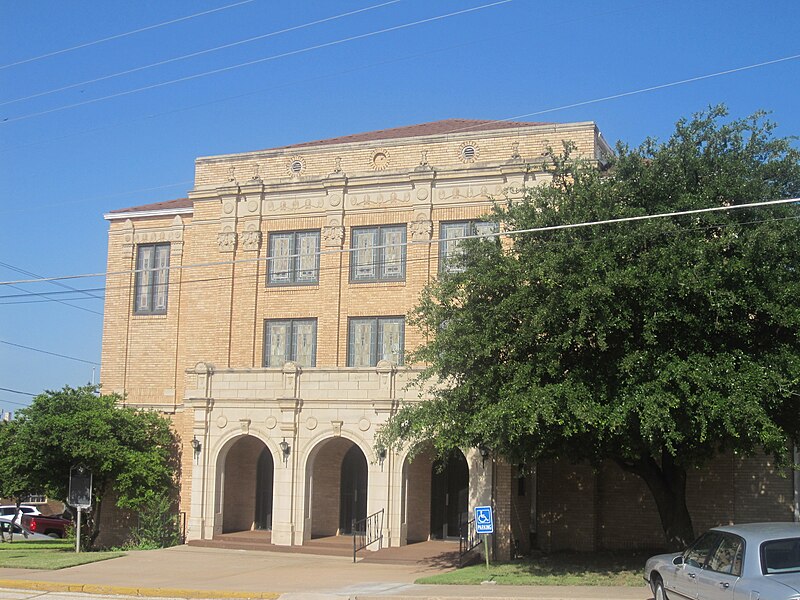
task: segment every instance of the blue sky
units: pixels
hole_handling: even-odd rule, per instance
[[[336,2],[253,0],[75,0],[0,0],[0,212],[0,389],[0,410],[17,410],[42,390],[81,385],[99,377],[104,280],[100,277],[61,281],[62,285],[91,290],[82,294],[36,295],[69,291],[52,283],[4,283],[46,277],[101,273],[105,270],[107,225],[101,216],[109,210],[182,197],[191,187],[195,157],[240,152],[448,118],[597,122],[607,140],[637,145],[647,136],[665,139],[678,119],[718,103],[726,103],[734,117],[769,109],[781,136],[800,135],[800,61],[797,28],[800,23],[800,2],[781,0],[756,4],[731,0],[570,2],[565,3],[512,0],[488,6],[489,0],[340,0]],[[731,70],[736,72],[608,99],[601,99]]]

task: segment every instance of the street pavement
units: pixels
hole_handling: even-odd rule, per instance
[[[241,598],[295,600],[373,600],[479,598],[490,600],[534,599],[539,600],[645,600],[653,598],[645,584],[639,587],[507,586],[489,584],[470,586],[445,586],[417,585],[413,583],[418,578],[446,570],[429,564],[409,565],[357,562],[345,557],[180,546],[160,550],[133,552],[119,558],[54,571],[0,568],[0,600],[81,600],[101,596],[107,600],[110,594],[121,599],[146,596],[165,598]]]

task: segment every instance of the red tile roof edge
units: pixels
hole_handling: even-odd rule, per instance
[[[112,210],[107,214],[116,214],[120,213],[170,210],[174,209],[189,208],[193,208],[193,201],[188,198],[181,198],[172,200],[153,203],[126,208]]]
[[[437,135],[508,129],[533,126],[552,125],[552,122],[529,122],[490,120],[456,119],[447,119],[425,123],[360,133],[270,148],[264,150],[277,150],[339,144]]]

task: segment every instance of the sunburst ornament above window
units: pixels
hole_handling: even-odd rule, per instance
[[[287,168],[291,176],[296,177],[301,175],[305,172],[306,168],[306,164],[305,159],[301,156],[294,156],[289,158],[287,162]]]
[[[375,170],[382,170],[386,169],[389,165],[389,155],[388,151],[384,149],[380,149],[373,153],[371,161],[372,165]]]
[[[459,148],[459,156],[462,162],[467,163],[472,163],[476,161],[479,155],[479,150],[475,142],[470,141],[462,143]]]

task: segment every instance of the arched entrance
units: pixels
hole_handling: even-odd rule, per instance
[[[222,482],[223,488],[223,500],[222,533],[260,529],[272,529],[272,519],[274,466],[271,452],[261,440],[251,436],[243,436],[230,447],[225,458]]]
[[[306,514],[310,521],[310,537],[315,538],[351,533],[353,521],[365,518],[367,513],[368,464],[363,451],[352,441],[342,438],[334,438],[322,442],[316,449],[307,467],[307,480],[308,490]]]
[[[437,460],[431,447],[417,452],[411,460],[406,459],[403,468],[403,505],[402,518],[406,528],[406,542],[410,543],[432,539],[441,539],[458,536],[461,524],[467,520],[468,506],[469,468],[463,453],[457,450],[443,461]]]

